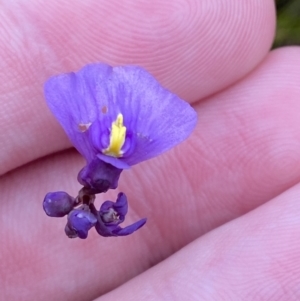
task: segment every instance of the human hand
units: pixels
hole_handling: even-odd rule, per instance
[[[299,184],[300,175],[297,169],[300,158],[299,102],[300,52],[298,48],[285,48],[268,53],[274,32],[274,3],[270,0],[150,1],[73,1],[51,1],[12,2],[7,0],[1,3],[1,83],[0,142],[2,205],[0,219],[1,248],[0,255],[0,300],[106,300],[259,300],[297,300],[299,296],[298,238]],[[136,64],[145,67],[166,87],[191,103],[200,115],[198,125],[189,139],[166,154],[136,166],[122,174],[119,189],[98,197],[99,201],[114,199],[118,191],[126,191],[131,208],[126,223],[130,223],[140,217],[149,217],[146,226],[128,238],[102,238],[91,231],[87,240],[70,240],[63,234],[64,220],[48,218],[42,210],[42,201],[47,191],[60,190],[77,193],[79,186],[75,177],[85,162],[71,147],[66,136],[45,105],[42,88],[48,76],[77,69],[88,63],[98,61],[114,64]]]

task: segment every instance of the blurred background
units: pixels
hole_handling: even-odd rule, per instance
[[[277,12],[277,31],[275,41],[273,47],[274,48],[281,46],[288,45],[300,45],[300,0],[276,0]]]

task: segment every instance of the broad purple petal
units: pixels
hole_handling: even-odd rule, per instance
[[[97,154],[97,157],[102,160],[102,161],[112,165],[119,169],[129,169],[130,167],[125,161],[119,158],[114,157],[105,155],[101,153]]]
[[[108,137],[112,123],[116,120],[118,114],[122,114],[126,131],[126,138],[123,148],[124,152],[120,157],[114,157],[104,154],[108,163],[122,169],[158,155],[186,139],[195,126],[197,118],[194,110],[185,102],[178,97],[162,87],[151,75],[142,68],[134,66],[113,67],[103,64],[92,64],[85,67],[76,73],[69,73],[50,78],[45,85],[45,95],[49,106],[51,110],[61,124],[74,145],[89,162],[97,155],[103,156],[103,150],[108,147],[109,141]]]

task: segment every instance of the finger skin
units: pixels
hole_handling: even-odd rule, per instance
[[[127,224],[143,217],[149,217],[147,225],[130,237],[115,239],[98,238],[94,230],[87,241],[69,240],[63,235],[64,219],[50,219],[42,211],[42,199],[47,191],[64,190],[75,196],[80,187],[76,180],[76,175],[85,162],[73,151],[49,157],[10,173],[1,179],[2,197],[2,214],[0,218],[0,236],[4,242],[0,254],[6,260],[0,260],[0,290],[4,299],[17,300],[22,290],[24,299],[42,298],[46,295],[51,300],[89,300],[107,292],[163,260],[196,238],[226,222],[233,219],[266,202],[299,181],[300,129],[298,114],[300,94],[299,48],[286,48],[272,52],[260,66],[241,82],[195,106],[201,118],[194,133],[188,140],[166,154],[137,166],[122,175],[119,189],[128,195],[130,209]],[[100,197],[99,203],[107,199],[115,200],[118,190]]]
[[[261,301],[279,301],[283,300],[296,301],[300,299],[300,263],[299,259],[300,245],[299,237],[300,233],[300,221],[299,217],[300,205],[300,183],[286,192],[253,211],[218,228],[193,242],[163,262],[133,279],[117,289],[97,299],[97,301],[124,300],[140,300],[147,301],[156,300],[181,300],[226,301],[230,300]]]
[[[5,0],[0,3],[0,108],[0,141],[6,141],[0,145],[0,174],[45,155],[70,147],[68,140],[46,106],[43,95],[43,84],[51,75],[77,70],[88,63],[100,61],[114,65],[125,64],[141,65],[154,75],[166,87],[188,101],[192,102],[226,87],[247,74],[265,57],[272,43],[275,26],[275,13],[273,0],[208,0],[204,1],[190,0],[157,0],[149,2],[140,0],[112,1],[101,0],[77,1],[62,0],[46,1],[39,0],[29,1],[15,1]]]
[[[299,120],[300,102],[300,71],[298,67],[300,63],[300,47],[285,48],[272,52],[260,66],[242,81],[222,92],[217,94],[198,104],[197,109],[199,117],[198,125],[191,137],[184,143],[170,152],[132,170],[120,185],[120,190],[128,192],[129,199],[137,200],[136,207],[139,213],[155,209],[155,217],[161,220],[159,231],[162,238],[167,237],[172,246],[172,250],[176,250],[197,237],[218,226],[251,210],[286,190],[300,180],[299,166],[300,162],[300,124]],[[154,205],[140,204],[138,200],[145,199],[154,200]]]

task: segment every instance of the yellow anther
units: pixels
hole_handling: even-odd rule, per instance
[[[116,119],[112,124],[110,135],[110,143],[108,147],[109,148],[103,149],[103,153],[107,155],[117,157],[121,157],[123,153],[121,149],[124,144],[125,140],[126,132],[126,128],[123,124],[123,115],[119,113]]]

